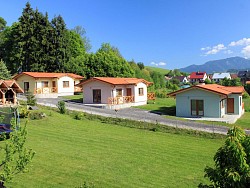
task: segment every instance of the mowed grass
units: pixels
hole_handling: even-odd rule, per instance
[[[173,98],[156,98],[156,100],[154,100],[148,101],[148,104],[140,106],[134,107],[137,108],[138,108],[146,110],[157,113],[162,113],[160,114],[175,116],[176,104],[176,100]]]
[[[37,152],[29,168],[29,172],[15,176],[13,182],[7,184],[8,187],[18,188],[29,187],[33,188],[74,187],[80,186],[84,181],[91,182],[97,187],[196,187],[201,182],[208,181],[203,178],[205,165],[213,166],[213,157],[218,148],[222,145],[224,140],[220,139],[213,139],[156,132],[123,127],[89,120],[75,120],[68,115],[62,115],[56,112],[45,110],[46,114],[50,114],[45,119],[28,121],[28,136],[27,145]]]

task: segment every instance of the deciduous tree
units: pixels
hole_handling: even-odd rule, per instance
[[[233,127],[228,131],[226,140],[224,145],[218,149],[214,157],[215,164],[214,168],[210,167],[205,167],[205,177],[209,178],[212,184],[210,185],[206,185],[200,184],[199,187],[209,187],[232,188],[239,188],[250,187],[250,166],[249,168],[250,162],[250,137],[246,135],[242,129],[238,127]]]

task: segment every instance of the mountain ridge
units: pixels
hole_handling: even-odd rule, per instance
[[[231,57],[223,59],[209,61],[201,65],[196,65],[194,64],[180,69],[181,72],[185,72],[189,73],[192,72],[201,71],[209,73],[220,72],[226,72],[229,70],[233,70],[233,69],[237,70],[244,69],[249,69],[250,67],[250,60],[242,57],[237,56],[235,57]]]

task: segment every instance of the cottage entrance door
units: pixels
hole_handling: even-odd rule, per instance
[[[127,95],[125,96],[132,96],[131,88],[127,88],[126,91]]]
[[[99,89],[93,89],[93,103],[101,103],[101,90]]]
[[[228,98],[227,101],[227,113],[234,113],[234,98]]]
[[[202,100],[191,100],[191,115],[194,116],[204,116],[204,101]]]

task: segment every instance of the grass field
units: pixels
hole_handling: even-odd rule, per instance
[[[76,120],[68,115],[62,115],[54,111],[45,110],[45,113],[49,115],[43,120],[30,120],[28,124],[28,138],[27,142],[28,146],[36,151],[32,164],[28,173],[20,174],[16,176],[12,183],[7,184],[8,187],[19,188],[31,188],[76,187],[81,185],[84,181],[91,182],[97,187],[196,187],[201,182],[207,182],[203,177],[205,165],[213,165],[213,157],[216,151],[223,143],[223,139],[210,139],[206,138],[148,131],[102,123],[97,121],[83,120]]]
[[[157,67],[146,66],[146,69],[153,71],[155,71],[159,73],[164,75],[168,73],[170,71],[167,69],[165,69]]]

